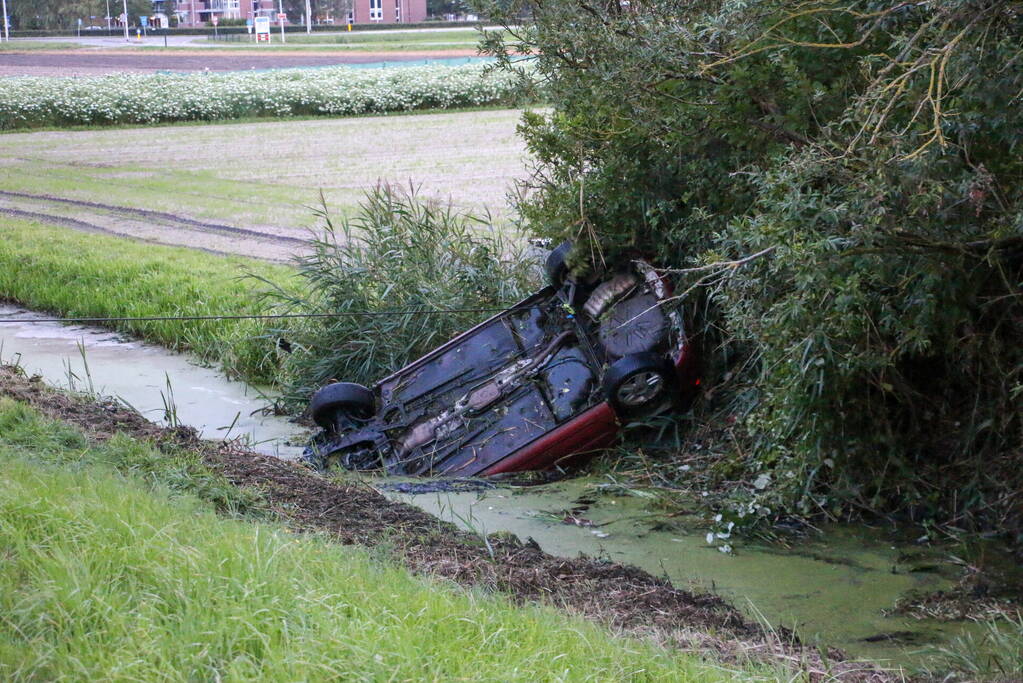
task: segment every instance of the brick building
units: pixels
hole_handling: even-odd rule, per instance
[[[157,0],[154,4],[154,12],[162,12],[176,17],[179,26],[187,27],[208,25],[214,16],[220,19],[247,19],[259,16],[268,16],[275,17],[278,8],[275,0]]]
[[[278,0],[154,0],[154,18],[175,17],[179,26],[186,27],[209,25],[214,15],[220,19],[249,19],[258,16],[269,16],[276,22]],[[345,17],[321,17],[335,23],[343,23],[346,19],[354,24],[379,23],[413,23],[425,21],[427,15],[426,0],[352,0],[353,10]],[[298,22],[300,17],[289,16],[289,21]],[[314,21],[321,18],[314,15]]]
[[[353,0],[353,10],[348,19],[352,24],[373,23],[415,23],[424,21],[427,17],[426,0]]]

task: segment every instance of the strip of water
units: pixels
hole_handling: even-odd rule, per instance
[[[15,306],[0,304],[0,318],[21,320],[14,323],[0,323],[0,357],[4,362],[19,365],[30,375],[39,375],[52,384],[68,389],[98,394],[119,399],[152,421],[163,425],[178,424],[194,427],[206,439],[242,439],[259,452],[289,459],[297,457],[301,452],[304,438],[299,427],[287,419],[265,413],[270,400],[260,389],[239,381],[231,381],[220,371],[199,365],[187,355],[174,353],[162,347],[127,338],[115,332],[88,326],[30,322],[45,317]]]

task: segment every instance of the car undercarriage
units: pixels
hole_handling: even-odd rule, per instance
[[[568,278],[556,252],[546,267],[552,281],[548,287],[464,333],[415,362],[380,381],[373,389],[347,383],[329,384],[314,395],[309,409],[322,430],[307,450],[307,461],[319,467],[337,464],[352,470],[384,469],[391,474],[469,476],[516,469],[550,469],[587,454],[617,432],[618,423],[657,413],[681,401],[680,383],[691,381],[689,364],[677,362],[690,356],[679,310],[665,310],[669,292],[654,268],[641,260],[591,283]],[[599,438],[579,439],[580,434]]]

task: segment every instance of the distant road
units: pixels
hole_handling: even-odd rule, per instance
[[[34,75],[45,76],[72,76],[99,75],[109,73],[149,73],[159,71],[229,71],[368,63],[386,61],[402,62],[455,57],[473,57],[477,52],[469,49],[414,52],[268,52],[258,52],[254,50],[199,50],[191,51],[143,52],[127,50],[110,51],[102,50],[36,51],[0,53],[0,76]]]

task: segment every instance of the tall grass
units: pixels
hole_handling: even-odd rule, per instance
[[[983,632],[976,636],[970,634],[955,639],[949,646],[935,649],[932,653],[938,664],[924,669],[921,673],[946,680],[984,680],[1017,681],[1023,680],[1023,613],[1018,613],[1013,617],[985,622]]]
[[[514,607],[501,598],[462,593],[376,562],[363,552],[316,537],[296,537],[277,527],[217,517],[200,499],[88,462],[91,457],[109,461],[116,451],[139,447],[122,438],[95,450],[74,434],[46,422],[22,406],[0,401],[0,481],[0,678],[7,680],[494,680],[722,680],[736,676],[692,658],[606,635],[598,628],[547,609]],[[79,463],[71,471],[65,466],[68,456]]]
[[[137,317],[261,313],[251,280],[243,276],[250,271],[286,285],[293,276],[292,269],[243,258],[213,255],[189,249],[142,244],[119,238],[78,233],[36,222],[0,217],[0,298],[12,299],[31,308],[66,316],[89,317]],[[193,351],[204,362],[219,364],[227,373],[257,382],[273,381],[276,372],[275,341],[267,336],[268,326],[260,321],[200,321],[118,322],[107,326],[177,350]]]
[[[525,256],[521,242],[509,239],[489,226],[487,220],[456,212],[451,207],[417,198],[414,192],[381,185],[368,193],[356,216],[337,225],[325,208],[321,211],[323,228],[310,253],[297,259],[297,269],[302,285],[293,292],[276,289],[267,293],[267,300],[284,312],[331,313],[350,311],[446,311],[464,309],[495,309],[514,303],[537,286],[534,264]],[[429,351],[491,313],[484,311],[373,317],[344,316],[297,321],[287,334],[295,349],[283,364],[282,381],[288,401],[304,402],[312,391],[333,378],[369,384]]]

